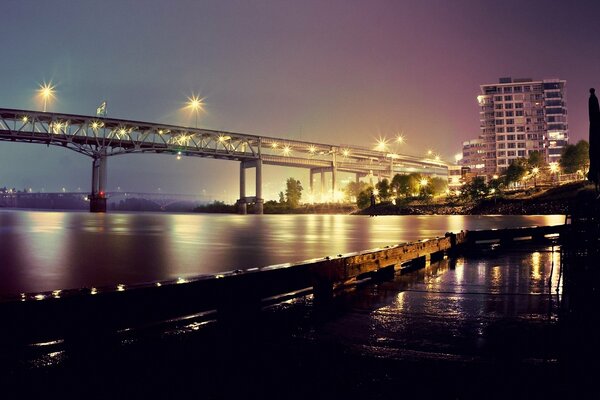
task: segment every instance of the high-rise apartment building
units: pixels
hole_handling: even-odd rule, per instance
[[[567,110],[565,100],[565,80],[555,79],[543,80],[500,78],[499,83],[480,85],[481,93],[477,98],[480,110],[481,133],[480,138],[485,149],[483,172],[489,176],[503,172],[516,158],[526,158],[534,151],[540,152],[547,162],[554,162],[559,160],[562,151],[568,140]]]

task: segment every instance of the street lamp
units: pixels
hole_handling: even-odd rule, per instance
[[[559,166],[558,162],[552,162],[549,164],[551,175],[552,173],[552,178],[553,182],[554,180],[555,174],[558,182],[558,178]]]
[[[375,150],[380,151],[382,152],[386,150],[388,144],[386,139],[384,138],[379,138],[375,147]]]
[[[539,173],[539,169],[538,167],[534,167],[532,170],[532,174],[534,178],[534,187],[537,187],[536,178],[537,174]]]
[[[46,112],[47,108],[47,104],[48,100],[54,98],[54,91],[55,87],[53,86],[51,82],[47,83],[45,82],[39,86],[39,95],[42,97],[43,101],[43,112]]]
[[[204,99],[199,97],[194,94],[193,93],[192,97],[188,97],[187,107],[190,108],[195,115],[195,128],[198,128],[198,114],[200,110],[203,110],[204,103],[203,101]]]
[[[428,181],[426,178],[424,178],[420,180],[419,184],[421,191],[422,195],[425,196],[425,189],[429,182]]]

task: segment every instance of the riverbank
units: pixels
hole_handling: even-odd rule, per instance
[[[390,202],[381,203],[354,213],[358,215],[540,215],[567,214],[570,202],[581,192],[594,191],[593,186],[583,181],[548,189],[530,189],[492,198],[484,199],[478,202],[467,201],[463,202],[451,201],[430,202],[419,200],[407,202],[395,205]]]

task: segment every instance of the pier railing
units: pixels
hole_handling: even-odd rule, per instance
[[[128,287],[121,284],[115,287],[93,288],[26,294],[0,302],[0,337],[31,343],[50,340],[71,335],[77,336],[107,332],[211,312],[217,318],[239,316],[261,308],[266,300],[272,301],[283,296],[306,295],[312,291],[316,299],[325,300],[333,294],[335,288],[370,275],[393,276],[395,272],[425,266],[427,262],[442,258],[447,254],[469,249],[475,246],[497,242],[501,244],[518,243],[527,240],[540,240],[555,239],[563,232],[564,225],[555,226],[448,233],[443,237],[423,240],[359,252],[332,256],[295,263],[234,271],[184,280],[158,282]]]

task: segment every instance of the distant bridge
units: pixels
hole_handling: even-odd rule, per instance
[[[397,172],[416,172],[443,176],[447,175],[447,165],[436,160],[373,150],[357,146],[335,145],[262,136],[110,118],[9,109],[0,109],[0,140],[29,143],[38,143],[65,147],[92,158],[92,188],[90,198],[90,211],[106,212],[107,157],[121,154],[136,153],[159,153],[220,159],[240,162],[240,193],[238,203],[240,213],[245,213],[247,203],[255,203],[255,211],[262,214],[262,164],[303,168],[310,169],[310,188],[312,193],[314,174],[320,174],[322,191],[324,186],[326,172],[331,175],[332,196],[337,188],[337,172],[354,173],[357,180],[365,176],[390,178]],[[255,168],[256,180],[255,196],[246,196],[245,171],[250,168]]]
[[[77,208],[86,202],[90,201],[89,194],[80,192],[11,192],[0,192],[0,207],[25,208],[54,208],[55,205],[60,204],[64,207]],[[210,197],[205,195],[174,194],[164,193],[122,192],[108,192],[104,195],[108,200],[116,203],[122,200],[133,199],[141,199],[149,201],[164,209],[176,203],[188,203],[196,206],[210,202]]]

